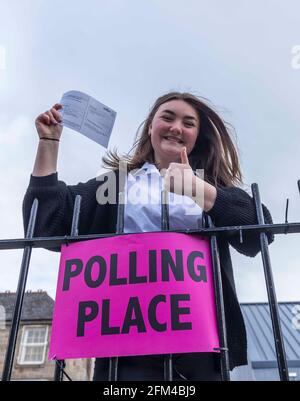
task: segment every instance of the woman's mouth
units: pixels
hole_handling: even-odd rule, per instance
[[[163,139],[165,139],[165,140],[181,144],[184,144],[184,142],[179,138],[171,136],[164,136]]]

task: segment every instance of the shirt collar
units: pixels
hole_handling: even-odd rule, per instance
[[[146,174],[158,174],[160,175],[159,171],[155,165],[148,162],[145,162],[142,167],[134,172],[133,174],[131,173],[134,177],[140,176]]]

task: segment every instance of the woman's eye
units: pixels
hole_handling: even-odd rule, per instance
[[[185,127],[190,128],[195,127],[195,124],[192,122],[187,121],[183,121],[183,125],[184,123]],[[175,119],[171,116],[166,115],[162,116],[163,121],[171,122]]]

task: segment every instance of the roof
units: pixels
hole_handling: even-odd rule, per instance
[[[27,291],[24,296],[23,308],[22,309],[21,320],[26,321],[52,320],[53,311],[54,305],[54,301],[45,291],[41,291],[33,292]],[[13,313],[16,297],[16,293],[12,292],[0,292],[0,306],[3,306],[5,309],[5,313],[6,321],[11,321]]]
[[[271,320],[268,303],[243,303],[241,306],[247,330],[248,348],[249,357],[252,362],[267,366],[271,367],[273,362],[277,361]],[[300,301],[298,302],[282,302],[278,303],[279,307],[279,313],[287,361],[289,362],[289,366],[300,366]]]

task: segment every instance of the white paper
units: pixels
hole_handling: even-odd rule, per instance
[[[60,110],[62,117],[62,125],[72,129],[82,134],[98,143],[106,148],[107,148],[110,136],[112,131],[116,116],[116,112],[85,93],[73,90],[64,93],[60,102],[64,108]]]

